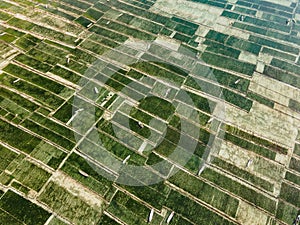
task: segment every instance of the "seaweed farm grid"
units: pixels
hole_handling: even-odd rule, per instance
[[[141,225],[145,224],[198,225],[220,224],[265,225],[300,224],[300,8],[298,0],[65,0],[2,0],[0,4],[0,150],[0,225]]]

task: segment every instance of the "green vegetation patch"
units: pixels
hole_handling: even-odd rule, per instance
[[[162,28],[162,26],[158,24],[153,23],[153,22],[136,17],[129,23],[132,25],[143,30],[154,34],[158,34]]]
[[[13,181],[10,185],[10,186],[19,191],[25,194],[25,195],[29,195],[28,194],[30,190],[30,189],[22,184],[19,184],[21,183],[15,181],[14,179]]]
[[[201,91],[205,93],[216,97],[220,97],[221,93],[223,88],[220,87],[210,82],[205,82],[207,81],[197,79],[192,77],[188,77],[185,82],[185,85],[194,89],[198,91]]]
[[[280,195],[280,199],[281,198],[291,204],[299,208],[300,206],[300,190],[295,187],[290,185],[286,183],[282,183]]]
[[[249,76],[253,76],[252,75],[255,69],[256,65],[244,62],[239,61],[235,59],[211,53],[205,52],[204,52],[201,57],[201,59],[205,61],[207,63],[216,66],[226,69],[227,69],[244,74]]]
[[[108,47],[115,48],[116,48],[120,45],[118,43],[112,40],[105,37],[101,36],[97,34],[92,34],[89,38],[94,41],[100,44],[104,45]]]
[[[233,193],[262,208],[266,210],[271,213],[275,213],[274,212],[276,208],[276,202],[274,201],[262,194],[257,193],[256,191],[245,186],[237,182],[209,168],[206,168],[201,175],[204,178],[229,191]]]
[[[224,139],[240,147],[256,153],[270,159],[274,160],[276,156],[276,153],[264,147],[254,144],[249,141],[245,140],[231,134],[226,132],[224,136]]]
[[[189,198],[173,190],[172,190],[168,197],[167,201],[166,202],[166,206],[185,217],[196,224],[205,224],[210,225],[217,224],[228,225],[232,225],[235,223],[230,222],[226,219],[196,202]]]
[[[105,27],[112,30],[117,31],[120,33],[142,40],[154,40],[155,38],[154,36],[150,34],[131,27],[129,27],[120,23],[115,22],[111,21],[108,23],[109,20],[104,19],[100,19],[97,23],[101,26]]]
[[[294,62],[296,58],[294,55],[288,54],[284,52],[279,51],[269,48],[265,47],[262,49],[262,53],[264,53],[268,54],[272,56],[278,57],[280,58],[289,60]]]
[[[98,167],[93,163],[74,153],[72,153],[62,167],[61,170],[70,176],[74,179],[86,186],[90,189],[98,193],[102,196],[106,196],[104,195],[110,190],[112,186],[112,181],[110,180],[115,180],[115,178],[110,174]],[[88,177],[85,177],[79,173],[79,170],[83,171],[89,175]],[[110,177],[110,179],[109,180],[104,177]]]
[[[26,119],[20,124],[24,127],[41,136],[46,138],[54,143],[58,144],[59,145],[68,150],[71,150],[75,145],[75,143],[54,132],[28,119]]]
[[[141,139],[130,134],[125,130],[124,130],[120,127],[116,127],[114,128],[110,122],[104,121],[104,122],[97,125],[99,130],[102,131],[102,132],[99,132],[99,137],[103,146],[105,147],[105,149],[111,152],[117,156],[122,159],[125,159],[128,155],[132,155],[131,156],[129,163],[140,165],[144,163],[146,159],[140,155],[134,152],[127,147],[123,144],[117,141],[110,137],[110,136],[118,138],[118,140],[125,143],[132,148],[136,149],[141,145],[143,141]]]
[[[16,41],[16,37],[12,35],[6,33],[0,36],[0,40],[4,41],[8,43],[10,43],[14,41],[15,39]]]
[[[44,51],[42,51],[36,48],[32,48],[28,53],[30,56],[44,63],[46,63],[50,65],[55,65],[59,62],[63,60],[62,59],[49,54]]]
[[[114,202],[112,202],[108,208],[107,211],[115,216],[127,224],[130,223],[143,225],[147,225],[147,222],[141,218],[140,218],[124,206],[118,203]],[[114,223],[117,224],[119,223]],[[112,224],[114,224],[113,222]]]
[[[160,78],[167,81],[175,84],[179,86],[183,83],[184,79],[184,77],[178,75],[172,72],[159,67],[152,64],[148,62],[141,62],[131,65],[134,68],[150,75],[156,77]]]
[[[117,34],[119,33],[100,27],[95,25],[93,26],[89,29],[90,31],[103,36],[111,39],[117,42],[121,42],[122,43],[128,39],[128,37],[124,35],[120,34]]]
[[[23,160],[18,166],[14,172],[13,174],[14,178],[24,185],[38,192],[40,190],[50,177],[51,175],[47,172],[41,168],[25,160]]]
[[[4,71],[18,77],[28,81],[46,89],[56,94],[58,94],[65,88],[63,85],[49,79],[37,74],[23,68],[17,65],[13,64],[10,64],[4,68],[3,71]]]
[[[4,186],[8,186],[11,182],[13,180],[13,176],[5,172],[2,172],[0,175],[0,183],[4,185]]]
[[[77,38],[73,36],[68,35],[64,33],[59,32],[45,27],[37,25],[35,25],[32,30],[33,32],[38,33],[38,34],[48,38],[57,40],[63,42],[68,43],[66,44],[74,45],[75,41]]]
[[[126,13],[123,13],[122,15],[117,18],[117,20],[123,23],[128,24],[132,21],[135,17]]]
[[[137,201],[120,191],[118,191],[114,197],[110,205],[107,210],[109,212],[116,216],[123,221],[130,224],[137,224],[146,225],[149,216],[150,210],[149,208]],[[159,224],[159,223],[162,219],[160,216],[155,213],[153,217],[153,221],[151,223],[155,224]]]
[[[82,42],[80,46],[83,48],[88,50],[94,53],[101,55],[105,53],[108,49],[109,48],[104,47],[104,46],[92,41],[86,40],[83,42]]]
[[[38,137],[33,136],[26,132],[2,120],[0,120],[0,126],[2,131],[0,134],[1,140],[6,143],[12,146],[17,148],[22,151],[26,153],[30,153],[40,142],[41,141]]]
[[[100,18],[105,14],[101,12],[92,8],[89,8],[84,15],[89,18],[96,20],[100,19]]]
[[[228,102],[229,102],[238,107],[249,112],[252,107],[253,102],[247,98],[229,90],[225,89],[224,88],[222,93],[224,97],[224,99]]]
[[[285,148],[271,142],[265,139],[258,137],[254,135],[241,130],[235,127],[228,125],[223,125],[223,129],[224,129],[232,134],[248,140],[256,143],[256,144],[264,146],[276,152],[278,152],[282,154],[287,154],[288,150],[288,149]]]
[[[72,111],[73,109],[73,105],[71,103],[67,102],[65,103],[57,110],[53,116],[54,117],[59,120],[65,123],[67,123],[72,116],[73,115]]]
[[[247,181],[252,183],[256,186],[258,186],[270,192],[273,192],[274,186],[274,184],[273,184],[268,181],[254,175],[250,173],[249,172],[239,168],[225,161],[218,158],[214,158],[212,162],[215,165]]]
[[[241,39],[231,36],[226,42],[227,45],[237,48],[241,50],[247,51],[256,55],[258,55],[259,54],[261,50],[261,46],[255,43],[254,43]]]
[[[170,189],[166,186],[162,184],[157,184],[154,186],[160,187],[163,189],[158,190],[152,187],[155,185],[147,186],[130,186],[120,185],[128,191],[142,200],[146,202],[155,208],[159,210],[161,210],[163,206],[165,203],[167,197],[167,193],[163,193],[169,190]]]
[[[300,160],[295,159],[297,158],[292,157],[289,165],[289,168],[294,170],[298,172],[300,172]]]
[[[0,173],[5,170],[10,163],[17,157],[17,153],[16,153],[1,145],[0,146],[0,153],[1,151],[0,158],[1,163],[0,166]]]
[[[3,88],[2,89],[0,93],[0,97],[1,96],[8,99],[13,102],[22,107],[32,112],[38,108],[39,106],[25,98],[18,94],[7,89]]]
[[[46,8],[48,9],[42,8],[45,10],[51,12],[51,13],[67,19],[71,21],[73,21],[76,17],[73,16],[67,13],[66,13],[54,8]],[[68,8],[68,6],[65,6],[65,8]],[[44,0],[39,0],[42,1],[46,1]],[[74,8],[73,11],[76,11]]]
[[[258,102],[267,106],[271,108],[275,107],[274,106],[274,102],[262,96],[250,91],[247,92],[247,97]]]
[[[24,36],[20,38],[16,41],[16,45],[26,51],[30,50],[32,48],[38,44],[36,43],[40,41],[40,40],[36,38],[31,38],[34,36],[25,35],[27,36]]]
[[[86,225],[95,224],[99,219],[102,213],[103,208],[105,203],[100,207],[96,209],[90,206],[80,198],[73,195],[65,189],[61,187],[53,182],[50,182],[42,193],[39,197],[39,201],[40,201],[47,205],[58,214],[63,216],[67,218],[71,221],[76,224]]]
[[[208,66],[201,64],[197,64],[194,68],[192,72],[197,76],[205,78],[229,88],[237,90],[243,93],[247,91],[250,81],[247,79],[234,75],[230,73],[215,69],[212,68]],[[223,88],[215,86],[214,86],[210,83],[204,82],[203,80],[199,80],[195,78],[188,77],[188,78],[185,83],[186,84],[191,87],[197,90],[201,90],[214,96],[219,97]]]
[[[141,127],[139,124],[139,121],[136,120],[118,112],[114,115],[113,120],[113,121],[125,127],[127,127],[129,121],[129,126],[131,130],[140,135],[146,138],[149,138],[151,134],[154,136],[158,137],[157,138],[161,135],[159,134],[150,128],[146,126]]]
[[[29,225],[42,225],[47,221],[51,214],[35,204],[13,192],[13,191],[8,190],[5,194],[1,199],[0,202],[0,206],[3,210],[7,212],[23,223],[25,223]]]
[[[294,154],[298,155],[299,157],[300,155],[300,144],[295,144],[294,150]]]
[[[250,36],[249,41],[262,45],[270,47],[287,52],[298,55],[297,54],[299,53],[299,49],[295,48],[294,47],[282,44],[279,43],[268,39],[258,37],[251,35]]]
[[[74,21],[85,27],[88,27],[92,22],[92,21],[82,16],[81,16]]]
[[[64,0],[62,1],[68,4],[76,7],[80,9],[85,10],[89,8],[90,6],[91,8],[91,5],[87,3],[75,0]]]
[[[77,83],[81,78],[81,76],[71,71],[65,69],[59,66],[55,66],[55,68],[54,66],[50,72],[52,72],[52,73],[57,75],[73,83]]]
[[[278,204],[278,206],[276,214],[276,218],[288,224],[293,224],[293,223],[299,212],[297,208],[285,202],[280,200]]]
[[[169,102],[161,98],[155,96],[152,96],[142,99],[139,105],[139,108],[144,110],[165,120],[166,120],[171,116],[174,114],[175,110],[174,106]]]
[[[238,59],[239,55],[240,55],[241,51],[234,48],[229,47],[217,42],[211,41],[207,39],[207,40],[204,41],[203,44],[208,45],[205,50],[209,52],[212,52],[217,54],[221,54],[225,56],[230,57],[237,59]]]
[[[74,142],[76,141],[74,137],[74,131],[70,130],[70,129],[55,122],[39,114],[35,113],[33,113],[30,117],[31,120],[41,125],[58,134]]]
[[[5,21],[6,21],[12,17],[12,16],[6,13],[2,12],[0,12],[0,20]]]
[[[45,54],[45,53],[58,58],[65,58],[68,53],[67,52],[64,48],[68,48],[55,42],[53,42],[45,40],[45,41],[39,43],[35,48],[35,49],[39,50]]]
[[[209,39],[217,42],[222,43],[224,44],[228,38],[229,36],[230,35],[223,34],[219,32],[212,30],[210,30],[205,37],[207,39]]]
[[[160,167],[155,167],[154,169],[158,171],[161,174],[165,176],[167,176],[170,172],[172,168],[172,164],[168,162],[165,162],[163,165],[162,163]],[[165,159],[163,159],[156,154],[152,153],[150,153],[146,162],[146,164],[152,166],[150,165],[154,165],[163,161]]]
[[[194,93],[182,90],[180,90],[175,98],[183,102],[186,102],[188,96],[192,101],[193,106],[200,110],[210,114],[212,113],[216,105],[216,103],[206,98],[199,95],[194,94]]]
[[[52,217],[54,218],[50,221],[49,225],[66,225],[66,223],[62,222],[62,221],[55,217]]]
[[[0,107],[3,109],[7,110],[10,114],[9,115],[11,116],[6,116],[6,118],[13,122],[17,124],[22,120],[26,118],[31,113],[25,109],[21,107],[17,104],[14,102],[7,99],[2,99],[4,100],[0,101]]]
[[[300,176],[297,175],[293,173],[291,173],[287,171],[285,177],[285,179],[300,186]]]
[[[231,217],[235,217],[239,204],[239,200],[234,198],[214,187],[206,183],[201,180],[186,173],[180,170],[173,176],[168,180],[172,183],[188,192],[196,197],[201,200],[211,205],[224,212]]]
[[[101,218],[98,225],[120,225],[120,224],[108,216],[104,214],[101,216]]]
[[[1,208],[0,211],[0,222],[1,224],[18,225],[23,225],[23,223],[19,220],[18,220],[8,213],[4,211]]]
[[[24,20],[19,19],[14,17],[15,18],[10,19],[7,23],[12,26],[23,30],[29,30],[35,26],[36,25],[32,23]]]
[[[61,150],[54,146],[47,143],[48,142],[43,141],[38,145],[37,145],[35,149],[31,152],[31,156],[40,161],[53,168],[53,169],[57,169],[60,164],[67,154]]]
[[[279,69],[269,66],[265,66],[264,72],[263,73],[268,76],[275,79],[283,82],[290,85],[295,87],[300,88],[300,77],[295,75],[293,75],[283,70]]]
[[[233,12],[225,10],[224,10],[221,15],[222,16],[227,17],[233,19],[237,19],[240,15],[240,14]]]
[[[121,10],[123,10],[139,16],[144,17],[152,21],[154,21],[161,24],[165,24],[169,19],[168,17],[164,16],[148,11],[145,10],[138,7],[132,6],[134,5],[124,3],[119,1],[114,1],[113,0],[112,5]]]
[[[271,62],[271,65],[275,67],[279,68],[285,71],[286,71],[300,75],[300,67],[296,65],[289,63],[285,61],[280,60],[275,58],[273,58]]]
[[[199,25],[184,19],[174,16],[170,19],[176,22],[192,28],[195,29],[196,29],[200,26]]]
[[[51,66],[45,63],[43,63],[33,58],[23,54],[21,54],[14,58],[14,60],[15,60],[26,65],[42,72],[48,72],[51,68]]]
[[[295,111],[298,112],[300,112],[300,102],[296,101],[292,99],[290,99],[289,104],[289,108],[290,108]]]

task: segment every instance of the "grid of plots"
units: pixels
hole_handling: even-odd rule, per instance
[[[258,0],[189,0],[185,3],[221,12],[218,26],[197,21],[171,12],[159,13],[152,9],[163,4],[168,4],[168,0],[6,0],[0,2],[0,86],[0,125],[1,131],[0,160],[0,224],[33,225],[55,225],[74,224],[78,225],[149,224],[197,225],[202,224],[254,224],[265,225],[292,224],[300,212],[300,129],[298,125],[300,118],[300,46],[300,7],[297,1],[285,1],[281,4]],[[236,123],[219,116],[227,106],[243,122],[258,110],[262,113],[273,113],[287,120],[277,126],[292,135],[285,142],[271,137],[266,132],[277,128],[269,127],[258,134],[254,128]],[[161,180],[151,185],[142,185],[145,181],[121,168],[128,165],[145,168],[150,178]],[[125,181],[141,185],[133,186],[121,183]]]

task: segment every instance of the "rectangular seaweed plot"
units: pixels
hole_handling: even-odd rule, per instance
[[[233,127],[229,125],[223,125],[223,128],[221,129],[225,129],[228,132],[232,134],[255,143],[258,145],[263,146],[275,152],[278,152],[282,154],[287,154],[288,150],[288,149],[285,148],[278,145],[267,140],[254,135],[247,132],[241,130],[235,127]]]
[[[29,153],[41,142],[41,139],[37,138],[38,137],[33,136],[17,127],[14,126],[2,120],[0,120],[0,126],[1,130],[0,135],[2,141],[22,151],[22,152]]]
[[[37,74],[23,68],[17,65],[13,64],[10,64],[3,69],[3,70],[8,73],[18,77],[27,81],[35,84],[52,92],[56,94],[59,94],[65,87],[61,84]]]
[[[140,202],[134,199],[120,191],[118,191],[107,210],[107,211],[120,219],[128,224],[133,224],[146,225],[149,214],[151,210],[144,205]],[[160,216],[155,213],[151,222],[151,224],[155,224],[156,225],[160,224],[160,223],[162,219]]]
[[[61,150],[54,146],[49,144],[44,141],[41,141],[31,153],[31,156],[37,159],[47,165],[53,168],[53,169],[57,169],[60,164],[67,154]]]
[[[300,206],[300,190],[295,187],[290,185],[286,183],[283,183],[281,189],[280,198],[293,205],[299,208]]]
[[[51,208],[57,213],[69,219],[75,224],[88,225],[95,224],[99,219],[102,213],[102,206],[98,208],[89,205],[80,198],[72,194],[62,187],[61,187],[53,182],[50,182],[42,193],[39,197],[39,201],[43,202]]]
[[[49,225],[67,225],[65,224],[67,223],[63,222],[62,221],[55,217],[52,217],[54,218],[50,221]]]
[[[120,224],[108,216],[104,214],[104,216],[103,214],[99,222],[99,225],[101,224],[102,225],[120,225]]]
[[[127,174],[125,170],[125,172],[121,171],[121,176],[120,174],[119,180],[121,181],[126,178],[126,182],[133,182],[136,184],[140,184],[140,186],[136,186],[120,185],[119,186],[126,190],[140,199],[145,202],[146,202],[153,207],[159,210],[161,210],[164,205],[167,198],[169,191],[170,193],[170,188],[167,186],[162,182],[155,184],[147,186],[143,186],[144,184],[139,181],[138,178],[135,178],[131,176],[133,174]],[[152,175],[150,169],[149,172],[149,179],[159,179],[156,174],[152,173]]]
[[[20,182],[24,185],[38,192],[47,181],[50,177],[50,174],[41,168],[25,160],[23,160],[18,166],[13,174],[14,178]]]
[[[273,200],[262,194],[260,194],[254,190],[243,185],[238,182],[233,180],[230,178],[219,173],[214,170],[213,170],[209,168],[205,169],[201,175],[204,178],[229,191],[258,206],[270,212],[270,213],[274,213],[274,212],[276,208],[276,202]]]
[[[66,173],[74,179],[86,186],[92,190],[103,196],[110,190],[112,186],[112,182],[110,181],[111,180],[115,180],[115,177],[101,169],[94,164],[80,156],[74,153],[72,153],[62,167],[61,170]],[[85,173],[89,175],[89,177],[85,177],[79,173],[80,170],[85,172]],[[110,180],[105,178],[109,176]]]
[[[5,170],[12,161],[17,157],[17,153],[16,153],[1,145],[0,146],[0,153],[1,151],[0,158],[1,163],[0,166],[0,173]],[[1,196],[1,191],[0,194]]]
[[[276,218],[288,224],[293,224],[295,218],[296,218],[298,211],[299,210],[295,207],[285,202],[280,200],[278,204],[278,206],[276,214]]]
[[[23,223],[19,220],[13,217],[13,216],[6,212],[1,209],[0,210],[0,220],[1,224],[18,225],[23,225]]]
[[[73,142],[54,132],[28,119],[26,119],[21,125],[26,128],[39,135],[46,138],[54,143],[58,144],[59,145],[68,150],[70,150],[75,146],[75,142]]]
[[[216,66],[226,69],[227,69],[244,74],[249,76],[253,76],[252,75],[255,69],[256,65],[244,62],[242,62],[232,58],[222,56],[207,52],[204,52],[202,55],[201,59],[205,61],[207,63]]]
[[[300,88],[300,77],[296,75],[291,74],[286,71],[272,67],[273,66],[266,66],[264,70],[263,74],[268,76],[274,79],[284,82],[284,83],[289,84],[295,87]]]
[[[167,207],[170,208],[196,224],[201,224],[212,225],[217,224],[228,225],[232,225],[236,223],[231,222],[219,215],[196,202],[189,198],[173,190],[172,190],[167,199],[166,204]]]
[[[1,74],[0,77],[1,82],[8,87],[9,87],[13,88],[30,96],[31,96],[37,101],[44,105],[54,109],[58,108],[61,104],[63,104],[64,100],[56,95],[55,95],[48,91],[37,86],[22,80],[17,81],[19,82],[13,83],[17,79],[7,74]]]
[[[1,199],[0,202],[0,209],[1,209],[6,212],[13,216],[13,217],[22,223],[19,224],[27,223],[25,224],[32,225],[42,225],[47,221],[51,214],[35,204],[24,198],[20,196],[14,192],[9,190],[5,194]],[[0,210],[0,219],[3,215],[3,212],[2,214]],[[5,216],[6,219],[9,220],[6,215]],[[12,221],[14,221],[13,218]]]
[[[213,164],[235,175],[242,179],[246,180],[246,181],[250,182],[256,186],[260,187],[268,191],[273,192],[274,184],[270,183],[270,182],[252,174],[245,170],[239,168],[234,165],[227,162],[223,160],[218,158],[214,158],[212,161]]]
[[[226,132],[224,136],[224,139],[238,146],[248,150],[256,153],[272,160],[275,160],[276,154],[276,153],[266,148],[255,144],[236,136]]]
[[[207,183],[206,183],[201,180],[187,174],[182,171],[179,171],[173,176],[169,180],[169,181],[203,201],[211,205],[224,212],[230,216],[235,217],[238,208],[239,202],[238,200],[221,191]]]

